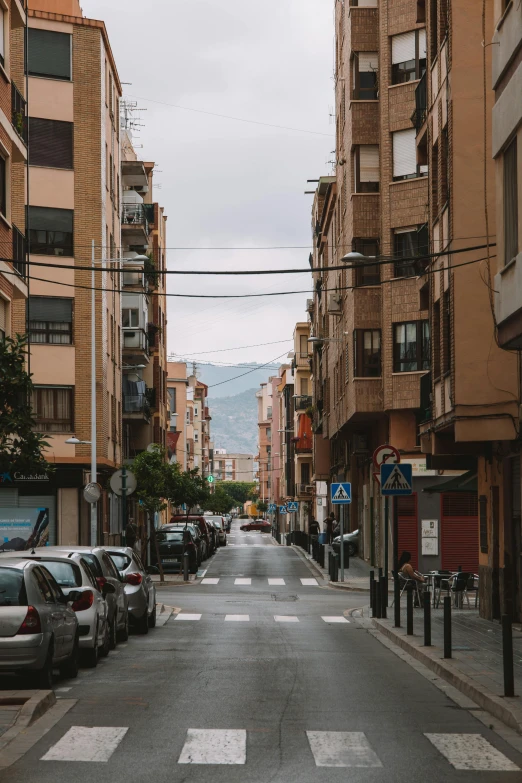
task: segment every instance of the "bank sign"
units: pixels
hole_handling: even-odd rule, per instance
[[[48,544],[49,530],[49,508],[23,508],[9,507],[0,509],[0,551],[19,551]]]

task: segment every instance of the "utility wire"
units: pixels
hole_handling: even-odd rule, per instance
[[[263,343],[237,347],[224,349],[211,349],[207,351],[191,352],[193,356],[201,354],[213,353],[230,351],[235,350],[247,349],[248,348],[259,347],[281,343],[288,343],[292,340],[287,339],[285,340],[281,340]],[[172,353],[173,356],[179,356],[182,354]]]
[[[242,374],[221,382],[214,384],[208,385],[208,388],[214,388],[216,387],[240,378],[250,374],[256,370],[250,370],[247,372]],[[285,356],[287,352],[284,353],[270,361],[262,365],[260,365],[255,369],[261,369],[268,366],[273,364],[280,359]]]

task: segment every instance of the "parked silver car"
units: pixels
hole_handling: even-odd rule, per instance
[[[0,554],[0,561],[7,559],[26,559],[42,563],[53,576],[63,592],[67,596],[73,591],[81,591],[81,597],[71,605],[78,618],[79,646],[83,663],[89,667],[96,667],[99,655],[105,656],[109,653],[110,641],[107,603],[98,585],[91,567],[83,555],[76,553],[71,555],[51,553],[47,554],[47,548],[38,550],[46,552],[46,554],[33,554],[33,550]],[[112,585],[106,585],[105,591],[112,590]]]
[[[113,561],[124,581],[131,623],[140,634],[147,634],[149,629],[156,626],[156,591],[152,578],[147,572],[138,554],[129,547],[105,547],[107,552]]]
[[[81,597],[80,591],[72,591],[66,597],[54,578],[44,565],[35,561],[5,559],[0,562],[0,671],[27,671],[34,687],[48,689],[52,687],[53,668],[57,666],[64,677],[73,678],[77,676],[79,644],[77,617],[70,604]]]
[[[206,516],[205,519],[213,524],[218,531],[219,541],[220,546],[227,546],[226,521],[222,516],[214,515],[212,516]]]
[[[52,546],[35,549],[35,553],[44,555],[53,553],[58,554],[65,552],[69,557],[76,553],[81,554],[91,567],[103,596],[107,602],[108,611],[110,648],[114,649],[117,641],[127,641],[129,633],[129,626],[128,603],[123,581],[116,567],[104,548],[100,547],[74,546],[67,547],[63,546]],[[114,587],[114,591],[105,589],[108,583]]]

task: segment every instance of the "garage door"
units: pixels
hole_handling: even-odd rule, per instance
[[[414,569],[418,569],[418,543],[419,539],[418,530],[417,503],[417,493],[407,496],[399,496],[395,498],[396,507],[398,518],[398,529],[399,533],[398,538],[398,550],[400,558],[403,551],[408,551],[412,554],[411,563]]]
[[[441,565],[444,570],[456,571],[460,568],[467,572],[478,573],[479,547],[478,502],[477,493],[469,492],[450,492],[441,494]]]

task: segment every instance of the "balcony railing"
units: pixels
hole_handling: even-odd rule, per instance
[[[133,353],[140,352],[144,354],[149,355],[148,337],[145,331],[139,328],[134,328],[124,327],[123,332],[123,349]]]
[[[148,225],[147,212],[143,204],[136,204],[122,204],[122,225],[127,226],[140,226],[148,235]]]
[[[426,73],[424,73],[417,86],[415,92],[415,103],[416,107],[412,115],[411,120],[418,134],[426,119],[427,113],[427,92]]]
[[[150,418],[150,405],[147,393],[143,394],[137,394],[133,395],[125,394],[123,396],[123,414],[141,414],[146,418]]]
[[[27,102],[14,83],[12,81],[12,125],[15,130],[24,143],[27,144],[28,135],[27,132]]]
[[[12,252],[13,264],[15,270],[24,280],[26,277],[26,253],[27,245],[25,236],[13,225],[13,248]]]
[[[304,395],[302,396],[296,396],[295,401],[295,409],[298,411],[304,411],[312,406],[312,396],[308,395]]]

